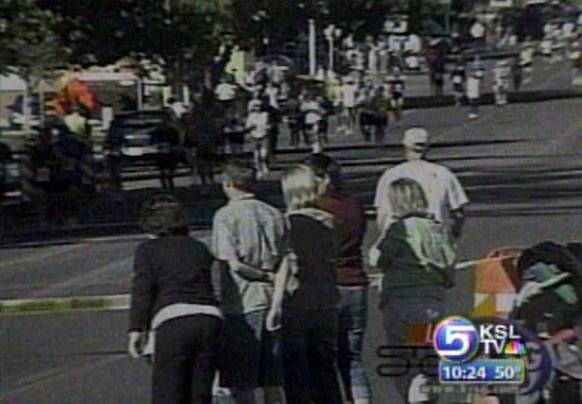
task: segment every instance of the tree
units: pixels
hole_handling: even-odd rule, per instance
[[[5,20],[3,34],[0,38],[0,52],[2,59],[1,68],[3,72],[14,73],[24,80],[26,84],[23,106],[23,113],[25,117],[25,131],[30,129],[28,119],[30,112],[29,96],[31,89],[36,88],[42,79],[49,78],[56,69],[64,67],[65,61],[65,49],[54,32],[52,23],[53,15],[49,11],[40,9],[33,0],[1,0],[0,9]]]
[[[79,0],[75,2],[68,0],[39,0],[39,4],[56,15],[59,22],[59,37],[71,48],[70,61],[82,65],[93,64],[104,65],[113,63],[129,55],[135,55],[152,60],[162,59],[165,66],[166,73],[171,82],[178,80],[189,69],[194,69],[193,64],[201,66],[216,64],[215,57],[219,55],[224,33],[228,31],[231,24],[230,0]]]

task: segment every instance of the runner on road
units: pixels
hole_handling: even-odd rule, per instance
[[[493,88],[495,96],[495,103],[499,106],[506,105],[508,101],[507,96],[509,89],[509,82],[511,74],[511,68],[508,60],[502,60],[497,62],[495,67],[494,74],[494,79]]]
[[[466,88],[470,111],[469,112],[469,119],[478,119],[478,114],[480,101],[481,85],[484,75],[484,66],[478,55],[476,55],[470,64],[468,70]]]
[[[258,100],[251,100],[248,107],[249,113],[246,122],[246,127],[249,131],[253,146],[253,153],[256,176],[257,179],[261,179],[265,177],[269,171],[269,155],[271,151],[269,145],[269,114],[265,105]]]
[[[456,239],[460,237],[464,219],[464,206],[468,203],[468,199],[457,177],[447,168],[438,164],[427,161],[426,156],[429,150],[429,137],[427,131],[422,128],[413,128],[406,130],[403,140],[404,152],[407,161],[385,171],[378,183],[374,204],[377,209],[377,221],[379,229],[384,232],[395,219],[389,200],[389,185],[398,178],[410,178],[420,183],[428,200],[428,212],[433,215],[436,220],[443,223],[447,226],[452,237]]]
[[[405,81],[404,77],[401,72],[400,68],[394,66],[392,74],[388,79],[388,83],[390,90],[390,94],[391,104],[395,119],[396,124],[402,124],[402,110],[404,102]]]
[[[461,106],[464,95],[464,90],[466,78],[466,69],[465,64],[461,55],[459,55],[452,70],[451,75],[451,80],[453,84],[453,91],[455,100],[455,104],[458,108]]]

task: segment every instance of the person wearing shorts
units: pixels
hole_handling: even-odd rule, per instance
[[[359,91],[357,83],[353,77],[348,77],[344,79],[342,87],[342,103],[344,110],[344,114],[348,132],[354,133],[356,128],[357,110],[357,106],[356,104],[358,92]]]
[[[247,118],[246,125],[247,129],[250,130],[250,134],[253,144],[253,152],[256,175],[256,179],[262,179],[269,171],[268,165],[270,148],[268,135],[269,133],[269,117],[268,112],[263,109],[260,101],[256,100],[252,100],[249,104],[249,114]]]
[[[266,331],[265,320],[271,303],[274,277],[285,248],[285,223],[283,215],[275,208],[255,198],[252,189],[254,178],[252,169],[238,163],[229,163],[223,169],[223,190],[230,202],[218,210],[213,219],[212,249],[216,258],[222,262],[220,274],[221,303],[225,318],[220,375],[221,386],[231,389],[238,404],[256,403],[259,388],[263,390],[266,404],[283,403],[283,374],[280,350],[280,336],[278,332]]]
[[[390,90],[391,100],[391,106],[394,112],[395,122],[400,124],[402,121],[402,110],[404,102],[404,97],[405,83],[404,78],[401,73],[399,68],[395,67],[393,70],[393,74],[389,77],[388,82]]]
[[[312,150],[322,150],[323,144],[323,140],[321,136],[321,131],[320,126],[322,125],[323,117],[323,110],[321,104],[317,98],[313,93],[308,92],[302,101],[301,108],[303,119],[304,142],[312,147]]]
[[[466,76],[465,65],[462,59],[462,57],[458,57],[456,62],[451,73],[451,80],[453,84],[453,91],[455,100],[455,104],[457,107],[461,106],[464,94],[464,84],[466,80]]]

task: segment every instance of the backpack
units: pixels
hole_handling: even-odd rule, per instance
[[[428,273],[436,275],[446,288],[452,288],[455,284],[455,267],[457,260],[457,251],[455,246],[445,225],[432,219],[418,216],[412,216],[407,218],[403,221],[406,231],[406,240],[415,253],[421,265],[426,269]]]

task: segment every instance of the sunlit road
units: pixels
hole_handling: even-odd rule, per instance
[[[503,246],[528,246],[547,239],[558,241],[578,240],[581,226],[582,165],[580,155],[582,141],[581,100],[571,100],[531,104],[510,105],[504,108],[486,107],[481,110],[481,119],[475,122],[466,120],[466,110],[451,108],[412,110],[406,116],[407,124],[424,126],[431,132],[433,143],[449,145],[433,149],[431,158],[449,166],[458,174],[472,201],[460,249],[462,261],[481,258],[491,249]],[[0,318],[0,401],[11,404],[86,404],[119,403],[138,404],[147,402],[149,387],[149,369],[145,363],[132,361],[125,355],[127,314],[125,310],[31,315],[5,315]],[[115,236],[107,239],[68,242],[60,245],[11,247],[0,250],[0,299],[26,299],[30,298],[126,294],[129,290],[132,253],[139,240],[134,237]],[[370,205],[378,175],[401,156],[397,148],[342,152],[333,153],[344,163],[348,188]],[[373,291],[370,303],[370,324],[366,339],[365,362],[372,378],[376,404],[398,404],[389,381],[376,376],[375,348],[383,341],[376,295]],[[460,273],[458,285],[450,292],[449,307],[451,313],[467,313],[473,304],[472,272]],[[220,203],[220,199],[200,200],[193,190],[185,200],[193,207],[191,213],[209,216]],[[276,171],[270,183],[262,184],[261,193],[274,203],[281,204]],[[157,181],[146,180],[129,184],[129,188],[157,187]],[[390,128],[389,143],[397,143],[401,136],[401,128]],[[333,138],[335,144],[357,143],[359,138]],[[475,141],[483,144],[454,147],[459,141]],[[367,245],[375,236],[375,227],[370,224]],[[279,164],[284,164],[298,156],[282,156]],[[198,231],[195,235],[208,240],[208,231]],[[516,140],[512,143],[495,143],[496,140]],[[180,179],[182,185],[189,185],[189,178]]]

